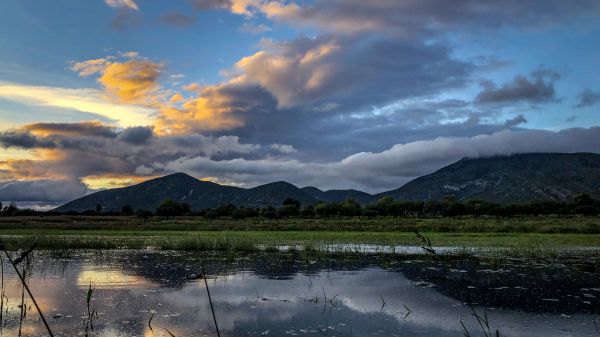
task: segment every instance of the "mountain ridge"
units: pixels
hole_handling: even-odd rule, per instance
[[[600,198],[600,154],[592,153],[528,153],[506,156],[494,156],[482,158],[463,158],[430,174],[416,178],[397,189],[377,194],[377,198],[390,196],[396,199],[411,200],[439,200],[448,195],[453,195],[459,200],[479,199],[499,203],[521,203],[535,200],[546,201],[564,201],[584,193]]]
[[[98,191],[67,203],[55,209],[60,212],[71,211],[81,212],[95,208],[97,204],[102,205],[104,211],[119,211],[125,204],[137,209],[153,210],[164,200],[169,198],[179,202],[188,202],[193,210],[210,208],[229,203],[239,206],[255,207],[278,206],[287,198],[296,199],[304,205],[314,204],[318,202],[338,202],[351,198],[362,204],[367,204],[386,196],[406,200],[439,200],[448,195],[453,195],[459,200],[479,199],[499,203],[515,203],[536,200],[546,200],[563,201],[585,192],[595,197],[600,197],[600,154],[592,153],[528,153],[505,156],[496,156],[477,158],[463,158],[432,173],[416,178],[396,189],[376,194],[371,194],[356,190],[332,190],[324,191],[312,186],[300,188],[285,181],[274,182],[250,188],[243,188],[218,184],[200,180],[180,172],[149,180],[133,186]]]

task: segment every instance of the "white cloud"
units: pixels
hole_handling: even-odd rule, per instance
[[[354,188],[371,192],[379,192],[399,187],[415,177],[431,173],[464,157],[481,157],[538,152],[597,152],[597,143],[600,138],[600,126],[587,129],[568,129],[558,132],[538,130],[530,130],[522,131],[506,130],[487,135],[479,135],[472,137],[444,137],[395,145],[387,150],[380,152],[362,152],[349,156],[338,162],[319,163],[305,162],[294,159],[269,159],[251,160],[240,158],[216,161],[206,157],[183,157],[165,164],[163,168],[167,170],[188,172],[198,176],[219,176],[222,181],[231,182],[245,186],[253,186],[279,180],[285,180],[300,186],[312,185],[326,189]]]
[[[5,82],[0,82],[0,97],[20,103],[24,104],[45,106],[76,110],[77,111],[96,114],[117,121],[118,125],[123,127],[140,125],[140,121],[151,121],[150,117],[155,111],[143,107],[119,104],[113,103],[105,99],[103,91],[87,88],[77,89],[43,86],[34,86]]]
[[[134,0],[105,0],[105,3],[109,6],[114,8],[125,7],[135,10],[139,10],[139,8],[137,4],[136,4]]]

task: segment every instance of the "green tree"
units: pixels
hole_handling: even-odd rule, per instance
[[[171,199],[166,199],[158,206],[155,213],[160,216],[180,216],[185,214],[190,213],[191,210],[189,204],[185,203],[180,203],[175,201]]]
[[[360,216],[362,213],[362,208],[354,199],[350,198],[342,202],[339,206],[339,214],[343,216]]]
[[[301,206],[301,205],[300,201],[296,200],[292,198],[286,198],[282,203],[283,206],[293,206],[299,209]]]
[[[133,213],[133,208],[129,205],[124,205],[121,210],[121,213],[124,215],[132,215]]]

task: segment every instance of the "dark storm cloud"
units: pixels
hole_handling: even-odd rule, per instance
[[[123,175],[161,173],[161,171],[149,171],[143,167],[153,163],[163,163],[187,156],[204,156],[208,158],[254,158],[259,153],[266,155],[277,152],[254,144],[241,143],[238,136],[209,136],[198,134],[193,134],[166,136],[154,136],[151,128],[143,127],[128,128],[109,137],[101,133],[86,135],[80,134],[64,133],[64,129],[73,130],[86,129],[84,123],[72,123],[75,125],[61,127],[58,133],[36,136],[29,129],[33,126],[25,126],[20,129],[8,132],[0,133],[0,143],[4,146],[32,150],[50,148],[54,150],[51,157],[32,160],[9,161],[1,163],[10,170],[0,175],[3,180],[9,180],[12,172],[13,176],[26,178],[39,177],[53,178],[59,176],[67,176],[77,179],[92,175],[116,174]],[[24,175],[30,171],[36,174]],[[40,130],[39,125],[34,130]]]
[[[220,8],[227,8],[231,6],[232,2],[231,0],[190,0],[191,2],[197,9],[204,10]]]
[[[482,84],[483,90],[477,95],[476,100],[482,103],[528,102],[533,103],[544,103],[557,100],[554,87],[554,82],[560,78],[559,74],[551,70],[539,70],[531,73],[529,77],[523,75],[519,75],[514,78],[512,82],[506,83],[498,87],[497,85],[489,81],[484,81]]]
[[[127,128],[118,134],[118,139],[122,141],[130,144],[139,145],[146,143],[149,139],[153,137],[153,129],[150,127],[143,127],[133,127]]]
[[[504,124],[506,128],[514,127],[523,124],[527,123],[527,120],[523,114],[520,114],[511,119],[506,120]]]
[[[108,126],[98,122],[82,122],[80,123],[36,123],[27,125],[24,129],[34,132],[38,132],[50,134],[77,135],[97,136],[101,137],[112,138],[116,136],[114,127]]]
[[[56,145],[52,142],[47,140],[41,139],[33,135],[28,132],[18,131],[6,131],[0,133],[0,144],[6,148],[13,147],[25,149],[42,148],[52,148]]]
[[[600,4],[594,0],[577,0],[573,1],[551,0],[518,0],[496,1],[464,0],[445,1],[429,0],[382,0],[374,1],[352,0],[338,1],[318,0],[311,4],[262,0],[245,1],[235,0],[194,0],[198,9],[228,9],[235,13],[250,16],[260,12],[271,19],[297,26],[308,26],[342,34],[353,34],[369,31],[388,31],[407,36],[426,35],[442,31],[465,29],[495,29],[505,26],[534,27],[552,24],[573,16],[592,12],[600,8]]]
[[[579,103],[575,106],[579,108],[580,108],[592,106],[598,103],[600,103],[600,91],[594,91],[588,88],[587,88],[577,96],[579,100]]]
[[[29,181],[12,181],[0,183],[0,200],[17,202],[28,201],[61,202],[69,201],[75,198],[80,197],[86,193],[87,189],[85,185],[78,181],[74,180],[31,180]]]
[[[381,114],[373,110],[401,100],[426,95],[435,95],[448,88],[462,87],[466,84],[474,66],[468,63],[452,59],[450,50],[446,45],[429,44],[403,39],[384,37],[374,38],[360,37],[336,38],[329,36],[312,39],[303,38],[283,43],[271,44],[264,51],[246,58],[238,63],[235,70],[243,72],[244,79],[212,87],[204,92],[205,98],[217,97],[216,102],[226,102],[229,111],[233,111],[244,120],[244,126],[234,131],[246,142],[264,144],[280,143],[292,145],[300,151],[299,156],[308,154],[322,158],[333,155],[337,157],[350,151],[360,151],[365,144],[368,149],[390,146],[399,141],[404,130],[439,123],[439,119],[467,119],[476,113],[468,109],[468,102],[454,99],[440,101],[412,103],[390,108]],[[359,133],[370,134],[370,139],[354,136]],[[377,130],[388,129],[380,135]],[[382,138],[387,138],[383,144],[378,141]],[[219,135],[227,135],[226,130]]]
[[[245,58],[236,64],[236,69],[244,73],[246,82],[261,85],[277,99],[278,108],[301,107],[310,108],[322,112],[327,103],[335,103],[330,110],[334,112],[346,109],[359,110],[364,106],[380,105],[407,97],[438,93],[440,90],[464,86],[474,67],[472,64],[452,58],[450,48],[444,44],[426,43],[410,39],[391,37],[358,36],[343,38],[328,36],[315,38],[303,38],[281,43],[273,43],[266,46],[264,51]]]

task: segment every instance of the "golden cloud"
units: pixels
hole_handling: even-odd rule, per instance
[[[206,130],[219,130],[230,129],[242,126],[243,122],[239,115],[234,114],[241,109],[233,107],[232,97],[221,93],[218,86],[211,86],[203,87],[193,82],[182,89],[193,93],[194,97],[186,98],[180,93],[163,89],[158,81],[163,69],[163,65],[144,59],[139,59],[137,53],[130,53],[121,55],[129,58],[125,61],[118,61],[113,57],[90,60],[74,63],[71,69],[77,72],[82,76],[99,75],[98,81],[103,87],[108,97],[112,100],[119,103],[136,105],[157,110],[158,114],[155,124],[155,129],[158,134],[175,134]]]
[[[36,86],[25,85],[13,83],[0,82],[0,98],[27,104],[53,107],[94,114],[100,116],[117,121],[119,125],[124,127],[145,124],[152,112],[149,108],[137,105],[115,104],[117,103],[107,101],[103,92],[99,90],[80,88],[76,89],[56,87]],[[96,63],[93,67],[97,67]]]
[[[147,106],[153,106],[157,101],[157,97],[159,88],[158,79],[161,73],[162,65],[149,60],[137,59],[133,58],[123,62],[111,61],[106,58],[101,58],[76,63],[70,68],[79,73],[80,76],[89,76],[97,73],[101,74],[97,81],[103,86],[110,98],[118,102],[128,104],[135,104]],[[127,56],[138,56],[129,52]]]
[[[92,175],[84,177],[82,181],[87,187],[92,189],[109,188],[119,188],[141,183],[148,180],[159,177],[157,176],[140,176],[130,175],[108,174],[103,175]]]
[[[70,136],[76,136],[99,135],[97,134],[106,135],[114,134],[114,128],[97,121],[88,121],[90,122],[68,123],[35,123],[26,125],[20,128],[20,130],[25,131],[37,136],[61,135]]]

